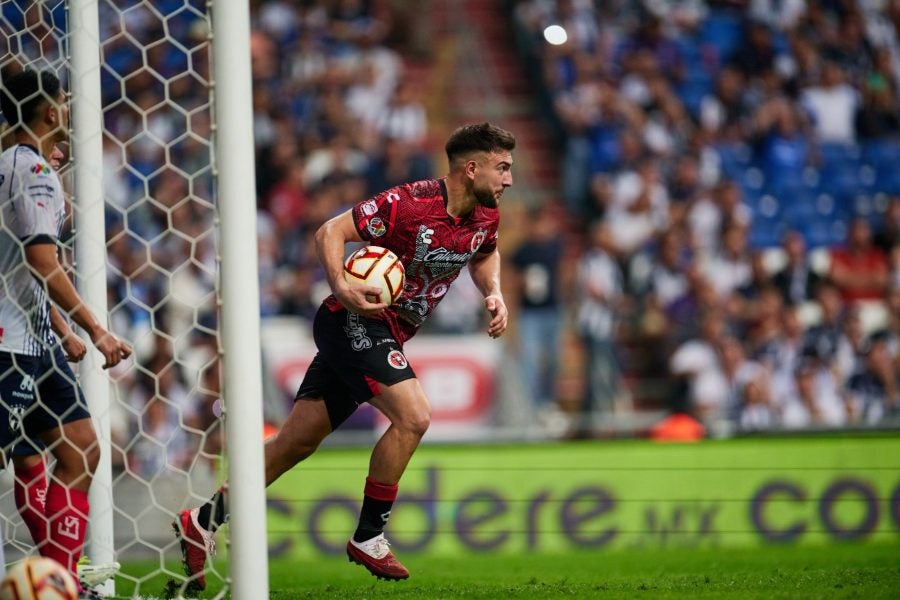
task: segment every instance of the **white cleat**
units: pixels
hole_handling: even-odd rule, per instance
[[[77,565],[77,572],[79,581],[84,588],[91,588],[99,585],[114,577],[119,571],[121,567],[120,563],[116,562],[93,564],[87,556],[82,556]]]

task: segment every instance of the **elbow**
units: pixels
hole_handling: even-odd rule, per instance
[[[328,231],[330,227],[330,221],[321,225],[316,231],[314,235],[314,240],[317,248],[321,248],[327,236]]]

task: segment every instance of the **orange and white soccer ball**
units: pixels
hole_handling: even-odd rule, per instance
[[[0,600],[77,600],[79,592],[75,580],[68,570],[60,564],[52,559],[44,557],[28,557],[9,569],[5,577],[0,584]]]
[[[344,265],[344,279],[351,284],[364,284],[382,287],[380,298],[370,295],[369,300],[373,302],[381,301],[390,304],[397,300],[403,289],[405,278],[405,268],[395,253],[385,248],[377,246],[367,246],[356,251],[347,258]]]

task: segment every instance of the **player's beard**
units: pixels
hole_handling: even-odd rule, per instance
[[[475,189],[474,194],[477,202],[482,206],[488,208],[498,208],[498,199],[493,191],[489,188],[485,189]]]

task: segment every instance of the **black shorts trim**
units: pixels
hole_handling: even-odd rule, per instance
[[[40,244],[49,244],[56,245],[57,239],[51,235],[47,234],[36,234],[28,237],[21,238],[21,240],[25,246],[28,246]]]
[[[13,455],[29,455],[41,452],[45,447],[39,436],[45,432],[71,422],[90,417],[82,390],[60,346],[55,346],[38,356],[0,352],[0,449]]]
[[[322,398],[325,402],[333,430],[341,425],[358,407],[379,393],[380,386],[387,386],[417,377],[403,353],[402,348],[384,322],[352,313],[344,309],[333,311],[322,305],[316,315],[313,326],[313,333],[318,352],[310,366],[295,396],[295,400]]]

